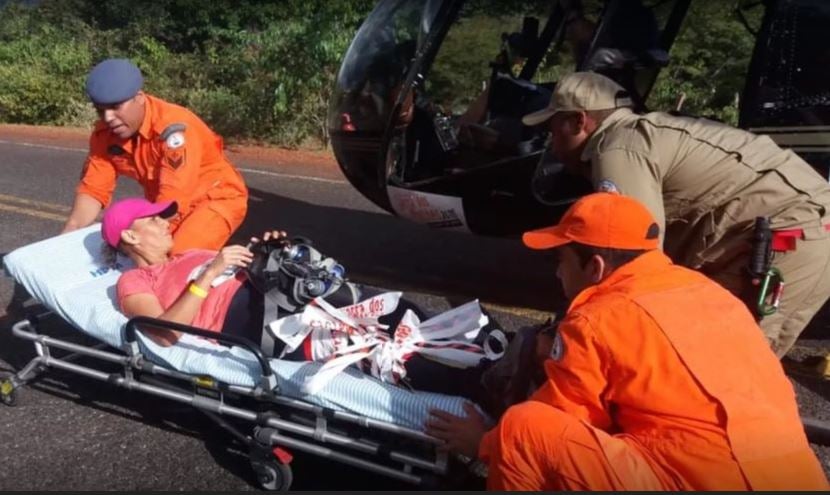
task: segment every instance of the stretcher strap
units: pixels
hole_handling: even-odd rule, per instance
[[[385,382],[397,384],[406,376],[405,362],[415,353],[453,367],[464,368],[476,366],[485,356],[496,360],[501,354],[491,348],[487,349],[473,342],[479,332],[490,321],[481,311],[478,301],[471,302],[421,322],[414,312],[407,310],[392,335],[387,334],[371,312],[362,313],[366,309],[346,308],[334,308],[324,301],[320,300],[309,306],[292,322],[285,319],[276,322],[277,335],[290,334],[291,345],[300,346],[294,335],[305,335],[305,342],[311,341],[311,354],[314,360],[326,363],[303,384],[302,393],[316,394],[335,376],[349,366],[358,363],[366,364],[368,373]],[[368,302],[368,308],[377,310],[389,299],[389,294],[381,294]],[[306,327],[296,332],[287,330],[297,321]],[[391,313],[397,306],[399,293],[394,295],[394,305],[383,310]],[[362,315],[358,319],[350,315]],[[498,332],[506,342],[503,333]]]

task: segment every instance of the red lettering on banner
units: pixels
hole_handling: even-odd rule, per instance
[[[384,305],[383,298],[374,298],[369,303],[369,310],[372,316],[376,316],[382,313]]]

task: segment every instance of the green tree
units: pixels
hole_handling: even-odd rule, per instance
[[[735,10],[736,2],[698,1],[693,2],[676,41],[670,52],[670,65],[661,71],[649,99],[649,106],[655,109],[666,110],[675,108],[682,99],[682,111],[689,113],[717,118],[733,125],[737,124],[738,105],[755,39],[740,22]],[[752,24],[758,25],[761,8],[747,13]]]
[[[284,0],[277,2],[262,0],[167,0],[138,4],[131,0],[43,0],[39,2],[7,2],[0,4],[0,121],[31,124],[90,125],[95,116],[82,91],[85,77],[92,65],[107,57],[128,57],[137,63],[144,73],[146,91],[189,107],[228,139],[256,140],[289,145],[326,141],[325,110],[342,57],[361,21],[372,9],[376,0]],[[683,111],[709,115],[734,123],[737,114],[736,95],[740,94],[753,40],[733,15],[734,2],[695,0],[671,55],[671,63],[662,72],[652,92],[649,106],[658,109],[672,109],[681,95],[685,95]],[[480,12],[476,19],[467,19],[452,28],[428,79],[429,88],[442,103],[461,108],[481,90],[481,83],[489,77],[489,62],[499,51],[501,32],[520,29],[522,12],[537,12],[545,19],[552,4],[549,0],[469,0],[464,12]],[[543,61],[537,80],[554,81],[573,64],[567,49],[562,55],[551,54]],[[593,19],[600,9],[600,0],[584,0],[586,14]]]
[[[288,145],[325,140],[324,118],[326,103],[343,53],[361,21],[374,5],[372,0],[351,0],[342,2],[285,0],[280,2],[256,0],[228,1],[162,0],[137,7],[133,1],[45,0],[32,7],[15,1],[1,6],[0,17],[0,121],[41,124],[88,124],[94,115],[82,91],[84,78],[93,64],[107,57],[129,57],[144,71],[146,91],[190,107],[219,132],[229,138],[264,140]]]

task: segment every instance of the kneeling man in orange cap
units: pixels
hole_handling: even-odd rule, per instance
[[[427,432],[444,440],[448,449],[480,458],[489,465],[488,488],[498,490],[745,490],[827,490],[830,486],[804,434],[792,386],[744,303],[700,273],[675,265],[658,248],[659,228],[648,210],[634,199],[610,192],[586,196],[570,208],[557,226],[524,234],[524,243],[534,249],[555,249],[559,259],[558,274],[571,305],[550,345],[549,357],[544,363],[547,380],[527,401],[509,408],[496,427],[485,433],[484,419],[470,407],[465,419],[434,410]]]

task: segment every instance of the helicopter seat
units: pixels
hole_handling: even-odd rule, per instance
[[[635,103],[635,107],[641,110],[645,108],[645,102],[642,94],[637,91],[636,74],[642,70],[657,69],[668,66],[669,56],[665,50],[654,48],[638,51],[601,47],[587,60],[583,70],[596,72],[604,75],[616,81],[629,91]]]
[[[496,147],[509,154],[524,154],[529,142],[536,142],[543,130],[536,128],[525,126],[521,120],[523,116],[547,107],[551,97],[552,89],[544,85],[537,84],[527,80],[519,79],[507,74],[498,74],[492,86],[492,92],[490,96],[488,117],[482,124],[490,131]]]
[[[642,111],[645,107],[644,95],[638,91],[637,76],[642,72],[652,72],[668,65],[669,55],[661,44],[661,32],[654,11],[654,6],[645,6],[643,0],[618,0],[614,2],[608,2],[587,57],[579,66],[579,70],[598,72],[616,81],[629,91],[635,103],[635,107]]]
[[[669,55],[665,50],[659,49],[651,49],[640,52],[611,48],[607,48],[603,47],[598,49],[585,64],[584,70],[591,71],[601,72],[605,70],[621,70],[636,69],[652,67],[664,67],[668,65],[669,61]]]

